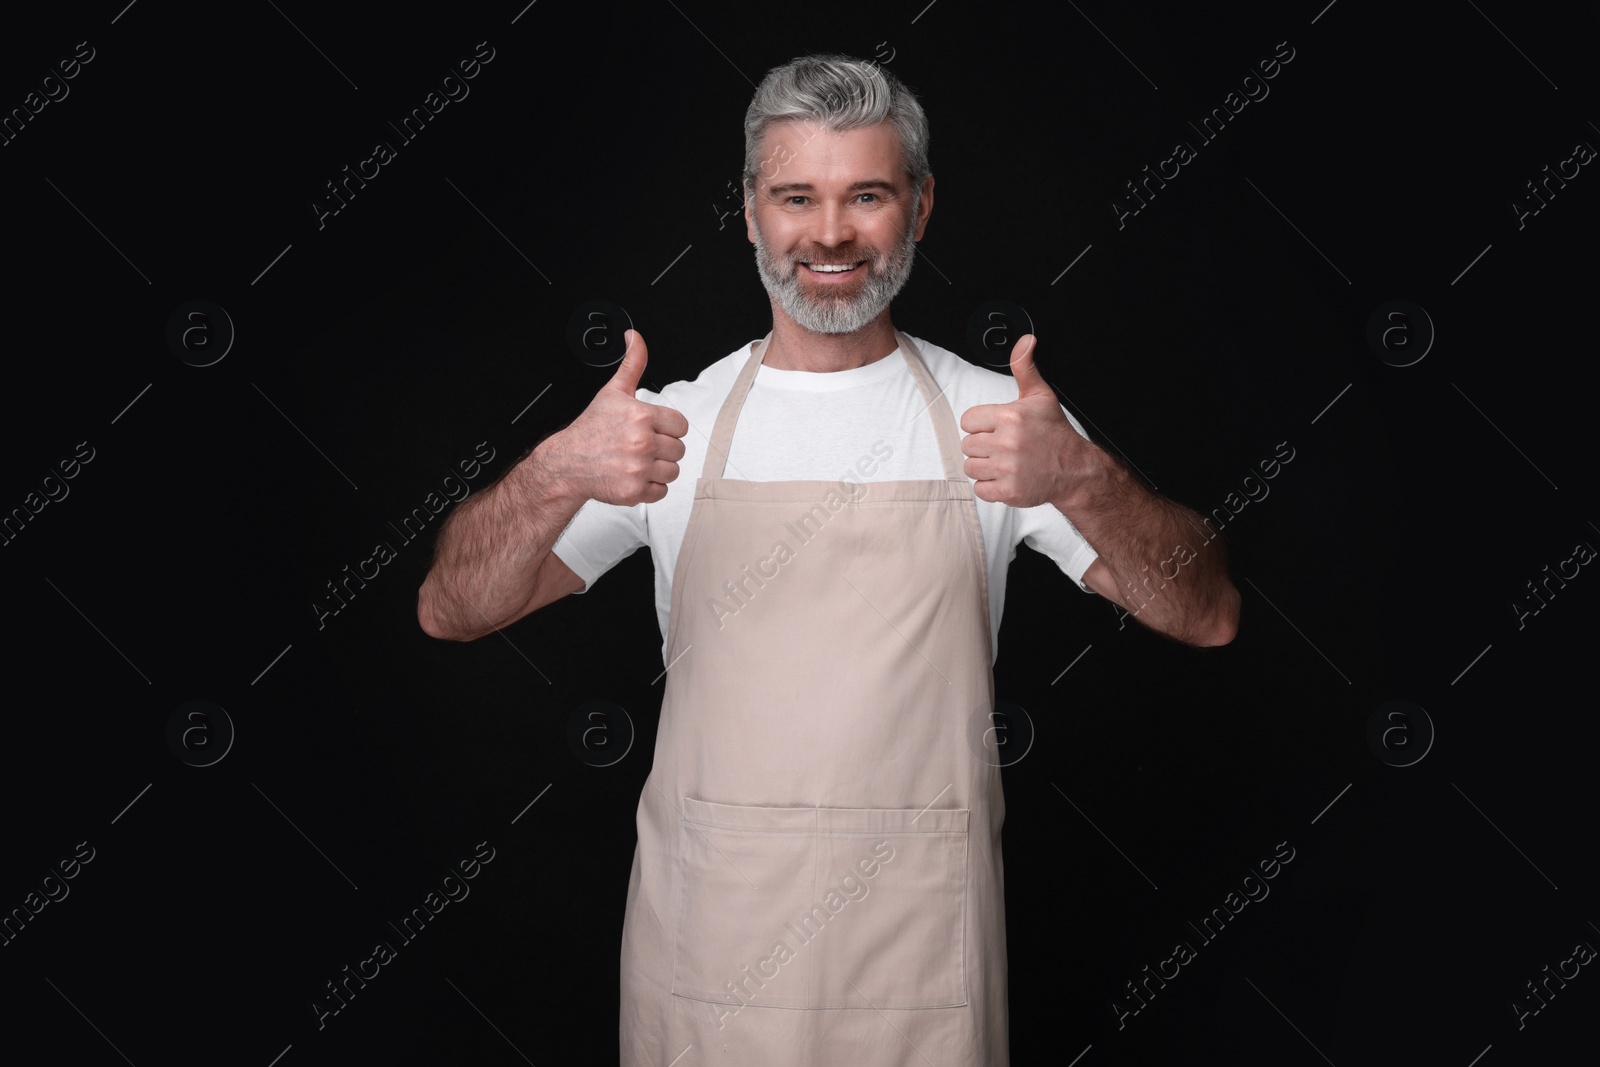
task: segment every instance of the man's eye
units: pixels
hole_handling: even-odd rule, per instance
[[[807,198],[802,196],[791,196],[785,201],[791,205],[805,202]]]
[[[876,194],[870,193],[864,193],[859,195],[864,201],[869,202],[876,201],[877,197]]]

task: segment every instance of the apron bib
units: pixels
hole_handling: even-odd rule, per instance
[[[956,420],[911,340],[896,334],[936,430],[945,479],[857,483],[814,480],[751,482],[722,477],[734,427],[771,336],[757,343],[718,414],[674,573],[667,649],[669,666],[652,769],[641,797],[622,939],[620,1045],[624,1067],[718,1064],[763,1067],[833,1064],[1007,1067],[1008,1058],[1001,832],[1004,813],[999,767],[979,754],[994,702],[986,559],[974,492],[962,469]]]

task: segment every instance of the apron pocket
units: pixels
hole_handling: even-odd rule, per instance
[[[682,798],[678,876],[680,895],[672,984],[673,995],[731,1006],[806,1008],[936,1008],[966,1005],[965,939],[969,810],[965,809],[853,809],[732,806]]]

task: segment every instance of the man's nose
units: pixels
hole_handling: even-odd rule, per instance
[[[837,204],[825,204],[820,214],[818,238],[819,242],[826,245],[839,245],[853,240],[855,233],[853,222],[843,207]]]

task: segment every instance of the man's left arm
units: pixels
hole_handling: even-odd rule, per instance
[[[974,479],[978,498],[1024,509],[1050,502],[1067,518],[1099,555],[1084,574],[1084,582],[1102,596],[1119,604],[1149,628],[1193,646],[1215,646],[1231,642],[1237,628],[1240,598],[1230,579],[1221,539],[1205,540],[1198,549],[1192,548],[1202,521],[1197,514],[1145,489],[1122,465],[1075,430],[1032,360],[1036,340],[1030,333],[1019,340],[1010,363],[1019,388],[1019,399],[1010,403],[973,406],[961,418],[966,475]]]

